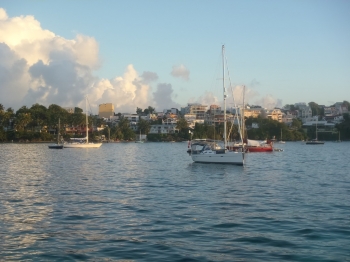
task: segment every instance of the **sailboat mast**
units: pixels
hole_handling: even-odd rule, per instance
[[[244,117],[245,105],[245,85],[243,85],[243,93],[242,110],[241,123],[241,127],[242,131],[241,132],[242,146],[242,148],[244,143],[243,141],[245,137],[245,121]]]
[[[224,109],[224,147],[225,151],[227,147],[227,143],[226,124],[227,126],[226,119],[226,100],[227,94],[226,96],[225,79],[225,65],[224,56],[225,48],[223,44],[222,46],[222,57],[223,75],[223,91]]]
[[[85,107],[86,115],[86,137],[87,141],[86,142],[88,145],[88,120],[87,105],[87,95],[86,98],[86,103]]]
[[[60,117],[59,119],[58,129],[57,136],[57,144],[59,144],[59,140],[60,128]]]
[[[318,121],[318,117],[317,115],[316,124],[316,140],[318,140],[317,126]]]

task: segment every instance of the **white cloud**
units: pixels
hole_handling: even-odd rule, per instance
[[[173,66],[171,73],[171,75],[175,77],[184,79],[185,80],[189,80],[190,71],[183,65],[179,65],[177,66]]]
[[[100,104],[109,102],[113,103],[117,111],[123,113],[127,112],[130,113],[136,113],[136,107],[145,108],[153,104],[152,99],[150,96],[150,86],[144,83],[142,77],[140,77],[134,68],[133,65],[129,65],[126,70],[123,76],[114,78],[110,80],[104,79],[101,80],[91,88],[90,94],[94,99],[94,106],[96,107]]]
[[[40,103],[47,106],[54,103],[64,106],[74,106],[84,99],[84,95],[87,88],[94,79],[91,71],[99,67],[98,46],[96,40],[90,37],[78,35],[72,40],[65,39],[47,30],[42,29],[39,22],[32,16],[24,16],[9,18],[4,9],[0,8],[0,52],[1,56],[0,65],[0,74],[1,86],[0,93],[1,103],[8,107],[18,108],[24,105],[30,106],[35,103]]]
[[[157,80],[158,79],[158,75],[156,73],[147,71],[143,73],[141,77],[143,78],[143,82],[145,83],[149,83]]]
[[[156,111],[162,111],[163,109],[178,108],[179,110],[180,106],[178,103],[174,102],[172,98],[173,94],[173,89],[171,84],[161,83],[162,84],[158,84],[157,89],[153,94],[153,98],[155,102],[156,106]]]
[[[244,104],[248,104],[251,103],[252,99],[257,96],[258,96],[258,93],[252,89],[242,85],[237,85],[229,91],[228,92],[233,99],[234,103],[238,106],[240,106]]]
[[[114,103],[117,112],[136,112],[136,107],[145,108],[152,106],[157,106],[159,110],[173,106],[179,106],[172,100],[175,96],[171,84],[159,84],[156,90],[153,94],[150,83],[158,80],[158,74],[146,71],[140,76],[131,64],[127,66],[123,75],[110,79],[100,79],[93,76],[93,72],[100,66],[99,49],[98,44],[94,38],[78,34],[74,39],[66,39],[57,35],[50,31],[42,29],[39,22],[32,16],[24,16],[9,18],[4,9],[0,8],[0,101],[5,107],[11,107],[16,110],[23,105],[29,106],[38,103],[48,106],[52,104],[57,104],[63,107],[68,106],[78,106],[85,109],[85,101],[84,96],[88,95],[90,105],[97,114],[98,104],[107,103]],[[178,77],[188,77],[188,69],[177,71]]]
[[[0,20],[6,20],[8,17],[6,11],[2,8],[0,8]]]
[[[281,108],[282,106],[282,100],[280,99],[276,99],[271,95],[266,95],[260,99],[255,101],[256,104],[262,106],[263,108],[272,109],[276,107]]]
[[[220,102],[218,98],[211,92],[206,91],[203,95],[197,98],[195,98],[193,97],[188,100],[188,103],[198,103],[204,105],[210,106],[211,105],[221,105],[222,103],[222,98]]]

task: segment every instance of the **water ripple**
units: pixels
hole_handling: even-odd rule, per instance
[[[41,261],[214,261],[349,261],[350,225],[350,206],[348,202],[350,187],[349,163],[350,143],[327,143],[320,148],[309,147],[300,143],[285,143],[283,152],[268,154],[247,154],[247,166],[212,165],[193,163],[186,153],[187,143],[120,143],[116,144],[105,144],[99,149],[73,150],[48,150],[46,144],[0,144],[0,239],[0,261]]]

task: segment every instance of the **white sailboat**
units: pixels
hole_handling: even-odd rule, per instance
[[[307,145],[321,145],[325,143],[323,141],[319,141],[318,138],[318,130],[317,126],[318,118],[316,121],[316,138],[306,142]]]
[[[284,144],[286,142],[282,140],[282,128],[281,130],[281,135],[279,143]]]
[[[88,122],[87,103],[87,96],[86,99],[86,109],[85,107],[86,115],[86,137],[84,138],[71,138],[71,140],[69,143],[65,143],[64,146],[64,148],[98,148],[103,144],[101,143],[95,143],[89,142],[88,135]]]
[[[141,138],[141,129],[140,131],[139,140],[135,140],[135,143],[143,143],[144,142]]]
[[[64,144],[60,143],[60,118],[59,121],[57,133],[57,142],[56,144],[52,144],[48,146],[50,150],[51,149],[63,149],[63,145]]]
[[[223,88],[224,110],[224,143],[223,147],[218,146],[219,141],[209,140],[196,140],[192,141],[191,146],[191,150],[189,153],[191,157],[194,162],[207,163],[220,163],[225,164],[244,165],[244,159],[245,155],[244,150],[231,151],[227,149],[227,140],[226,127],[227,123],[226,114],[226,99],[227,97],[225,85],[225,59],[224,61],[225,49],[223,44],[222,48],[223,76]]]

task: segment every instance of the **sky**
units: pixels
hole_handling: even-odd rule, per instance
[[[16,110],[25,105],[29,107],[36,103],[47,106],[57,104],[63,107],[85,107],[85,96],[87,95],[91,110],[98,114],[98,104],[113,103],[116,113],[135,113],[137,107],[144,109],[151,105],[158,111],[165,109],[185,107],[188,103],[217,104],[222,105],[222,45],[225,45],[225,58],[229,74],[225,75],[228,94],[227,107],[242,103],[244,94],[244,103],[252,105],[260,105],[269,109],[299,102],[313,102],[327,106],[350,99],[350,1],[344,0],[204,0],[135,0],[121,1],[69,0],[55,1],[33,0],[0,0],[0,103],[6,108],[11,107]]]

